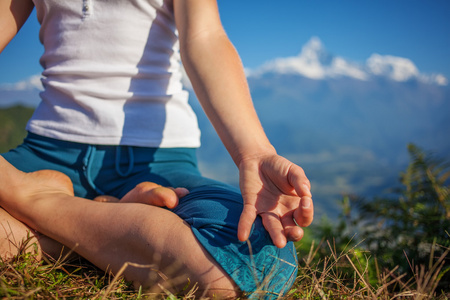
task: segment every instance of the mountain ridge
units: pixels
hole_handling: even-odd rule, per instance
[[[358,64],[330,54],[318,39],[313,39],[303,47],[299,55],[293,58],[280,58],[248,72],[248,80],[255,107],[267,134],[279,153],[304,168],[312,183],[317,216],[326,214],[332,217],[336,215],[338,203],[343,194],[355,194],[370,197],[386,192],[397,184],[399,172],[403,171],[408,161],[407,144],[413,143],[427,151],[431,151],[444,158],[450,158],[450,117],[450,88],[443,74],[424,74],[408,59],[389,56],[371,56],[365,64]],[[199,166],[205,175],[238,186],[238,175],[237,170],[190,88],[190,102],[197,114],[202,134],[202,146],[199,150]],[[21,103],[34,107],[39,101],[39,78],[35,76],[28,81],[6,86],[0,86],[0,107]]]
[[[318,37],[312,37],[302,48],[301,52],[297,56],[277,58],[267,62],[254,70],[247,70],[249,77],[258,77],[267,73],[292,74],[301,75],[305,77],[318,80],[322,80],[330,78],[347,77],[364,81],[371,80],[377,77],[383,77],[395,81],[403,82],[412,79],[416,79],[431,84],[443,85],[444,86],[448,85],[448,79],[442,74],[437,73],[429,74],[421,73],[413,62],[407,58],[388,55],[382,55],[375,53],[368,58],[364,64],[354,62],[332,54],[327,51],[321,41]]]
[[[342,194],[356,194],[369,197],[385,192],[396,185],[399,173],[404,170],[409,160],[406,146],[410,143],[449,159],[450,143],[448,136],[450,129],[450,88],[425,82],[415,79],[400,82],[382,78],[376,80],[364,81],[346,77],[317,80],[294,74],[267,73],[262,76],[249,78],[249,84],[256,109],[267,134],[279,153],[303,167],[313,184],[313,194],[323,214],[331,215],[338,210],[336,206]],[[226,157],[226,151],[220,148],[220,140],[210,138],[215,135],[206,118],[198,107],[197,111],[204,136],[204,147],[200,155],[205,169],[212,170],[219,162],[217,157]],[[221,163],[221,178],[237,178],[234,168],[225,173],[225,163]],[[208,147],[214,151],[207,151]]]

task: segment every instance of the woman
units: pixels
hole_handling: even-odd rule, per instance
[[[237,53],[227,37],[221,24],[216,0],[129,0],[125,1],[87,0],[72,1],[42,0],[7,0],[0,3],[0,51],[13,38],[35,6],[41,26],[40,38],[45,50],[40,62],[44,66],[42,101],[27,126],[29,134],[22,145],[0,157],[0,205],[6,210],[0,214],[5,232],[1,249],[4,257],[15,253],[11,235],[16,242],[31,234],[42,252],[56,255],[64,244],[101,268],[117,273],[125,263],[130,262],[124,273],[127,279],[143,285],[165,284],[176,291],[188,281],[197,283],[207,295],[234,296],[242,292],[275,297],[289,289],[296,275],[296,253],[292,242],[303,238],[302,227],[312,223],[313,211],[309,181],[300,167],[277,155],[264,133],[253,107],[242,66]],[[224,184],[202,177],[197,169],[195,150],[199,145],[199,129],[181,84],[180,57],[199,100],[239,170],[241,193]],[[106,194],[122,200],[115,204]]]

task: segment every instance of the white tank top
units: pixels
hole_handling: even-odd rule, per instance
[[[30,132],[45,136],[63,140],[92,144],[115,145],[127,145],[151,147],[198,147],[200,143],[200,133],[195,115],[188,103],[188,93],[183,90],[178,38],[171,1],[163,0],[34,0],[38,19],[41,24],[40,38],[45,50],[41,58],[44,90],[41,94],[41,101],[27,127]]]

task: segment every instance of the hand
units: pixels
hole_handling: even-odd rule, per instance
[[[275,154],[241,161],[239,165],[240,179],[240,186],[244,201],[244,208],[240,218],[238,229],[238,236],[239,240],[243,241],[247,240],[253,223],[257,215],[261,216],[264,226],[269,233],[273,242],[277,247],[282,248],[286,245],[287,241],[299,241],[303,236],[303,230],[299,226],[304,227],[309,226],[313,219],[313,211],[312,196],[310,192],[310,183],[305,174],[303,169],[282,157]],[[294,222],[293,217],[297,223],[298,227]]]
[[[140,203],[162,207],[166,207],[171,209],[175,208],[178,204],[178,199],[185,196],[190,192],[184,188],[178,188],[164,187],[152,182],[142,182],[135,187],[131,190],[123,197],[119,200],[118,198],[111,196],[104,195],[96,197],[94,200],[100,202],[107,202],[130,203]]]

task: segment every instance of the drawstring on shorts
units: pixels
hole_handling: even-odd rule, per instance
[[[91,170],[97,149],[95,145],[88,145],[83,161],[83,167],[84,175],[90,187],[94,190],[100,195],[106,195],[100,188],[95,185],[91,176]],[[129,146],[125,146],[128,151],[128,169],[124,172],[120,169],[121,155],[122,146],[115,146],[115,169],[117,173],[120,177],[126,177],[130,175],[134,167],[134,157],[133,148]]]
[[[83,169],[85,177],[87,181],[91,188],[95,190],[99,195],[104,195],[105,193],[95,185],[91,177],[90,170],[91,172],[92,163],[95,157],[96,147],[93,145],[88,145],[88,147],[85,156],[83,160]]]
[[[116,149],[116,153],[115,168],[118,175],[122,177],[126,177],[130,175],[134,166],[134,155],[132,147],[128,146],[126,146],[126,147],[128,151],[128,156],[129,162],[127,171],[124,174],[120,169],[121,147],[123,146],[117,146]]]

